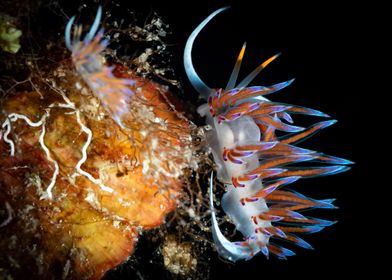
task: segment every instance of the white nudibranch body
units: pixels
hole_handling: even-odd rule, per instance
[[[217,177],[219,181],[225,184],[226,190],[221,203],[223,209],[237,229],[244,237],[244,241],[230,242],[219,229],[213,203],[213,173],[210,182],[210,205],[212,213],[211,221],[212,225],[211,229],[216,249],[221,256],[231,261],[251,258],[260,252],[268,257],[270,253],[281,259],[294,255],[294,252],[271,242],[271,239],[288,241],[303,248],[312,249],[312,246],[302,239],[297,234],[317,232],[335,222],[305,216],[297,212],[307,209],[318,208],[334,208],[332,203],[335,199],[314,200],[291,190],[282,190],[278,189],[301,178],[335,174],[350,169],[345,165],[352,164],[347,160],[327,155],[314,151],[294,146],[298,142],[335,123],[335,120],[323,121],[307,128],[292,125],[293,121],[291,114],[301,114],[320,117],[329,116],[319,111],[294,105],[272,102],[263,96],[282,89],[291,84],[292,80],[267,87],[261,86],[247,87],[250,82],[271,62],[279,55],[274,56],[262,63],[236,86],[238,75],[244,54],[246,45],[244,43],[226,88],[215,90],[209,87],[199,78],[192,64],[191,52],[194,40],[203,27],[216,15],[227,8],[222,8],[211,14],[190,35],[184,51],[184,64],[186,72],[193,86],[208,103],[198,107],[199,114],[206,117],[206,123],[212,128],[207,135],[207,143],[211,149],[216,166]],[[312,162],[312,166],[295,166],[295,163]],[[275,134],[276,129],[287,134],[279,137]]]
[[[244,163],[240,165],[232,162],[223,160],[222,155],[224,151],[224,147],[228,149],[233,149],[237,146],[242,146],[259,142],[260,136],[259,130],[253,119],[246,117],[240,118],[232,122],[218,124],[217,119],[212,117],[207,110],[209,106],[204,106],[198,109],[202,116],[206,115],[206,122],[213,128],[208,138],[215,162],[217,165],[217,176],[220,181],[225,183],[227,190],[223,196],[221,201],[223,210],[228,214],[232,222],[236,225],[236,229],[242,233],[248,240],[249,246],[243,246],[232,243],[228,253],[226,248],[220,244],[221,240],[215,237],[217,244],[217,249],[221,255],[232,261],[243,258],[248,258],[261,249],[260,244],[267,244],[269,236],[255,233],[258,227],[271,227],[271,221],[262,221],[256,224],[248,218],[256,216],[260,213],[269,210],[264,199],[259,199],[258,203],[247,203],[243,205],[240,202],[242,198],[249,197],[263,188],[261,180],[257,180],[245,182],[244,187],[236,188],[231,183],[231,178],[240,176],[256,168],[259,164],[259,160],[256,153],[243,159]],[[232,254],[230,250],[236,251],[241,250],[240,254]],[[217,223],[213,226],[219,230]]]

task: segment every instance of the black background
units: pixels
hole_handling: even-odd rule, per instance
[[[375,31],[373,16],[378,16],[365,4],[343,4],[329,1],[315,1],[305,4],[288,4],[282,1],[275,1],[271,4],[264,1],[181,1],[177,3],[162,1],[158,3],[147,1],[121,1],[122,6],[147,14],[154,11],[170,24],[172,33],[169,37],[174,55],[173,66],[182,81],[184,95],[189,95],[189,100],[194,100],[196,95],[185,74],[182,64],[182,53],[187,38],[192,31],[205,17],[218,8],[229,5],[230,9],[217,16],[198,37],[195,43],[193,55],[195,67],[204,81],[211,87],[224,87],[226,83],[243,42],[248,43],[241,73],[242,78],[261,62],[279,52],[283,54],[256,78],[252,85],[269,85],[296,77],[296,81],[287,89],[271,96],[272,100],[290,103],[321,110],[339,122],[306,142],[301,146],[355,161],[352,170],[335,176],[304,180],[296,183],[295,189],[314,198],[337,198],[336,204],[340,209],[322,211],[317,217],[340,221],[335,225],[306,238],[315,248],[313,252],[298,248],[297,255],[286,261],[280,261],[274,258],[267,260],[262,256],[230,266],[212,255],[210,279],[282,279],[287,276],[296,279],[313,279],[317,277],[336,277],[368,272],[377,273],[377,268],[370,261],[376,257],[372,251],[379,241],[375,240],[374,207],[368,205],[374,202],[368,188],[372,188],[370,148],[373,132],[368,97],[374,95],[374,86],[370,81],[368,70],[375,54],[369,47],[375,44]],[[79,1],[57,1],[69,17],[78,12]],[[145,279],[170,279],[168,273],[150,271]],[[123,275],[112,275],[107,279],[138,279],[136,273],[125,271]],[[94,15],[97,6],[96,1],[85,1]],[[52,14],[53,20],[65,23],[67,18]],[[51,15],[46,19],[38,19],[43,23],[51,19]]]

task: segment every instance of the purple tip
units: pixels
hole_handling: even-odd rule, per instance
[[[252,236],[246,237],[246,240],[256,240],[256,236],[254,235],[250,235]]]
[[[232,159],[231,161],[236,164],[243,164],[244,162],[244,161],[237,159]]]
[[[265,228],[262,228],[262,233],[267,236],[269,237],[273,235]]]
[[[242,114],[240,113],[236,113],[232,114],[232,115],[230,119],[231,120],[235,120],[239,118]]]
[[[219,117],[218,115],[218,124],[220,124],[227,119],[225,117],[220,115]]]
[[[270,216],[271,221],[279,221],[285,219],[283,217],[277,216]]]
[[[254,180],[260,177],[259,176],[258,174],[252,174],[250,175],[246,175],[249,180],[250,181]]]

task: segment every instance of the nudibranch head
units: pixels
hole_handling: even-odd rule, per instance
[[[255,77],[270,63],[277,58],[279,54],[273,56],[262,63],[238,84],[237,79],[247,44],[242,47],[227,85],[225,89],[212,90],[198,76],[192,64],[191,53],[194,40],[203,27],[216,15],[227,8],[222,8],[211,14],[190,35],[184,51],[184,65],[189,78],[194,87],[207,102],[199,107],[198,111],[212,128],[207,137],[217,168],[217,177],[226,187],[226,191],[222,198],[222,208],[237,228],[244,235],[244,240],[239,242],[231,242],[220,231],[217,221],[213,203],[213,178],[211,173],[210,188],[210,205],[212,212],[212,232],[218,254],[231,261],[251,258],[260,252],[267,257],[271,254],[283,260],[296,253],[275,243],[271,240],[285,240],[307,249],[312,249],[311,245],[298,236],[304,233],[315,233],[335,222],[309,217],[299,213],[303,210],[318,208],[332,209],[334,199],[315,200],[283,187],[302,178],[330,175],[348,170],[350,161],[299,147],[294,145],[336,122],[335,120],[321,121],[307,128],[293,125],[292,113],[320,117],[330,117],[319,111],[299,106],[270,101],[264,96],[283,89],[292,83],[294,79],[269,86],[248,86]]]

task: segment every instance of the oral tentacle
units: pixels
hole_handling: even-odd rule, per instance
[[[192,56],[192,52],[193,44],[197,36],[200,32],[207,24],[214,17],[221,12],[227,9],[228,7],[223,8],[219,9],[213,13],[208,17],[201,23],[195,29],[191,34],[188,39],[185,47],[183,61],[184,59],[184,67],[187,75],[193,86],[199,93],[201,98],[207,99],[213,90],[206,85],[201,79],[197,73],[193,65]]]

